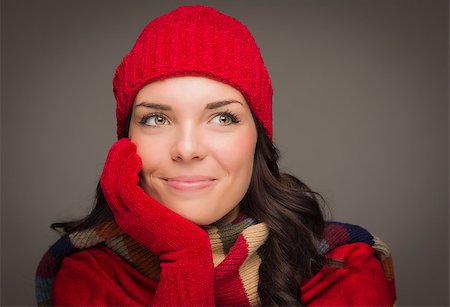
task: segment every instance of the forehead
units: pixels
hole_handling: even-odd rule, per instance
[[[135,105],[142,102],[150,102],[161,103],[175,106],[178,104],[182,104],[194,107],[198,105],[202,105],[216,101],[225,100],[235,100],[240,102],[244,105],[248,107],[244,97],[238,90],[228,84],[204,77],[190,76],[185,76],[181,77],[175,77],[156,81],[148,84],[141,89],[136,96],[134,103]]]

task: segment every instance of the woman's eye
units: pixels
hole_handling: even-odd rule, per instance
[[[212,122],[217,124],[225,126],[239,122],[238,118],[233,114],[226,112],[225,113],[221,113],[215,116],[212,120]]]
[[[149,126],[158,126],[163,125],[167,123],[167,119],[164,117],[160,115],[154,114],[156,115],[152,115],[146,116],[139,122],[142,124]]]

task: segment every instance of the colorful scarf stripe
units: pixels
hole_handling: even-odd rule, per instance
[[[215,287],[215,298],[218,305],[256,306],[260,304],[257,292],[259,267],[261,260],[258,254],[258,250],[268,237],[268,227],[263,223],[258,223],[252,218],[248,217],[239,219],[232,224],[219,227],[211,226],[205,227],[210,237],[213,254],[215,284],[220,286]],[[64,258],[78,251],[95,246],[99,244],[104,244],[144,275],[155,281],[159,281],[160,266],[158,257],[123,232],[112,220],[89,229],[64,235],[52,245],[42,258],[37,269],[35,281],[37,306],[52,306],[51,298],[53,282]],[[324,232],[323,239],[318,246],[319,252],[323,254],[341,245],[362,242],[370,245],[374,248],[376,257],[381,261],[391,292],[392,298],[396,297],[391,254],[386,244],[363,228],[355,225],[335,222],[327,222]]]

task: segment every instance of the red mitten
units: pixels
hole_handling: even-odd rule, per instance
[[[103,193],[114,215],[116,222],[123,231],[145,246],[152,252],[160,257],[161,265],[161,271],[159,284],[154,299],[154,305],[194,305],[199,306],[214,305],[213,265],[210,241],[206,231],[178,214],[167,208],[151,197],[138,185],[142,162],[136,151],[136,146],[129,139],[123,138],[115,143],[110,149],[100,181]]]

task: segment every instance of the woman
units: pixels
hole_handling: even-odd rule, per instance
[[[280,173],[277,165],[278,153],[272,142],[272,85],[258,47],[249,31],[242,23],[212,8],[198,5],[181,7],[150,22],[144,29],[130,52],[118,67],[113,81],[116,100],[117,130],[118,140],[109,151],[97,190],[96,204],[91,214],[81,221],[53,224],[52,228],[62,228],[65,233],[45,254],[37,270],[36,292],[39,305],[161,305],[174,306],[253,305],[392,305],[396,299],[389,253],[382,242],[360,227],[341,223],[325,223],[319,204],[320,197],[295,177]]]

